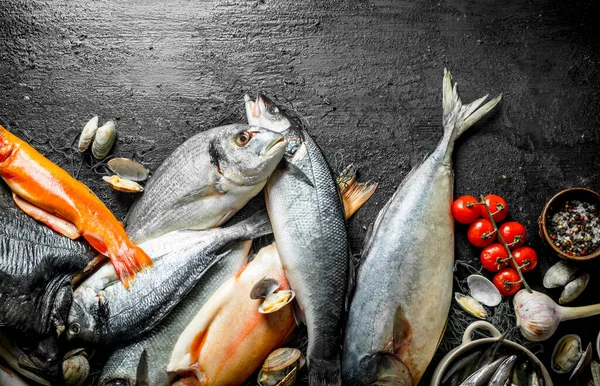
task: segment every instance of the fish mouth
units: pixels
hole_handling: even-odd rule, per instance
[[[259,103],[260,93],[257,97],[256,101],[253,101],[250,96],[246,94],[244,97],[245,103],[246,111],[248,118],[252,118],[257,119],[260,117],[260,110]]]
[[[277,138],[272,141],[266,146],[261,154],[261,156],[266,157],[270,157],[274,154],[277,154],[281,149],[286,147],[287,143],[287,142],[283,136]]]

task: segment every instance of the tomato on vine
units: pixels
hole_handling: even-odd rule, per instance
[[[497,195],[491,194],[484,197],[484,200],[493,216],[493,218],[496,223],[500,222],[504,220],[508,214],[508,207],[506,201],[501,197]],[[482,217],[486,219],[491,219],[484,205],[480,205],[480,212]]]
[[[512,251],[513,256],[516,262],[519,266],[522,272],[525,273],[532,271],[537,265],[538,260],[537,253],[531,247],[525,246],[516,249]],[[510,264],[513,268],[514,266],[511,260]]]
[[[499,229],[499,233],[500,233],[511,250],[512,249],[517,248],[521,246],[525,243],[527,233],[525,227],[521,223],[513,221],[509,221],[501,225]]]
[[[478,199],[472,196],[465,195],[460,197],[454,201],[451,208],[454,219],[459,222],[463,224],[469,224],[476,220],[481,214],[480,206]]]
[[[471,224],[467,232],[467,236],[470,243],[475,246],[481,248],[485,247],[489,245],[494,241],[496,234],[493,225],[490,220],[484,219],[478,219]]]
[[[499,291],[503,296],[509,296],[513,295],[518,292],[522,285],[519,274],[515,269],[511,268],[504,268],[495,275],[493,279],[493,283]]]
[[[508,266],[507,262],[503,260],[508,259],[508,254],[504,246],[498,243],[496,243],[488,246],[483,249],[480,255],[480,260],[484,268],[489,271],[494,272],[498,272],[499,270]]]

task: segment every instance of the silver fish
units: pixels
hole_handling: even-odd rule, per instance
[[[276,243],[290,286],[295,292],[297,301],[304,315],[308,333],[307,363],[310,385],[341,385],[340,347],[351,258],[348,246],[345,216],[336,180],[319,148],[296,117],[260,94],[255,103],[246,96],[246,110],[249,123],[281,132],[288,138],[284,167],[276,169],[266,185],[265,197]]]
[[[146,184],[144,194],[134,203],[127,216],[126,222],[128,234],[133,241],[139,243],[175,230],[192,229],[201,230],[221,225],[263,189],[268,178],[281,159],[286,145],[282,135],[266,129],[239,124],[234,124],[214,128],[195,135],[178,147],[163,163]]]
[[[111,344],[128,340],[148,331],[163,319],[196,284],[208,266],[223,255],[217,255],[221,249],[231,242],[237,240],[247,240],[272,232],[266,212],[262,211],[250,218],[230,227],[198,231],[176,231],[148,241],[140,245],[154,260],[153,268],[139,273],[129,291],[117,282],[111,282],[104,288],[99,288],[97,278],[92,278],[89,285],[85,282],[74,292],[73,303],[69,312],[67,331],[67,338],[93,343]]]
[[[407,176],[377,217],[371,234],[367,237],[356,281],[356,288],[347,319],[343,359],[344,385],[370,385],[378,382],[397,385],[417,385],[432,358],[443,333],[451,303],[454,255],[454,224],[450,211],[453,195],[452,153],[455,141],[459,136],[493,108],[501,100],[499,96],[478,109],[487,96],[464,106],[458,96],[456,85],[452,86],[450,73],[445,70],[443,85],[443,118],[444,134],[435,151]]]
[[[485,386],[488,382],[499,368],[505,361],[508,358],[505,356],[500,358],[485,366],[478,370],[466,379],[460,386]]]
[[[488,384],[488,386],[503,386],[506,382],[511,376],[512,369],[518,356],[512,355],[507,358],[501,363],[499,367],[493,375]]]
[[[117,385],[134,385],[141,384],[138,377],[142,376],[148,380],[147,386],[163,386],[170,383],[173,377],[166,370],[174,346],[183,331],[213,293],[227,280],[238,272],[246,263],[252,242],[242,242],[232,246],[230,255],[225,258],[219,260],[207,270],[197,285],[158,326],[151,331],[141,340],[118,348],[111,356],[104,367],[100,380],[100,386]],[[139,369],[144,367],[142,361],[146,361],[147,374],[140,374]],[[142,358],[143,351],[147,352],[145,358]]]

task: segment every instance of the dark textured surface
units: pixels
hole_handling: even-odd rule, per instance
[[[443,66],[451,69],[465,102],[486,93],[504,93],[504,100],[494,114],[458,142],[455,154],[456,194],[498,193],[507,199],[513,219],[523,221],[541,258],[540,268],[529,275],[534,285],[555,259],[536,234],[536,220],[545,202],[558,190],[577,185],[600,191],[599,153],[600,47],[595,2],[515,1],[308,1],[176,1],[169,3],[157,0],[121,2],[105,0],[88,1],[0,0],[0,119],[19,135],[32,138],[32,143],[53,160],[84,181],[122,218],[134,198],[111,190],[95,173],[88,155],[82,167],[80,156],[66,149],[92,114],[99,114],[101,122],[116,118],[119,134],[115,154],[140,160],[153,171],[176,146],[193,134],[221,123],[242,119],[242,96],[262,90],[292,104],[310,123],[312,135],[336,169],[354,160],[364,178],[380,182],[380,189],[350,223],[351,245],[359,250],[366,227],[411,168],[433,149],[441,135],[441,83]],[[586,342],[596,338],[600,317],[565,323],[546,345],[550,348],[563,333],[578,332]],[[466,244],[465,227],[457,227],[456,258],[466,260],[477,258],[477,251]],[[576,305],[599,301],[597,263],[590,265],[591,284]]]

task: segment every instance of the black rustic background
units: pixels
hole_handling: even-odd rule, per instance
[[[89,185],[121,219],[134,198],[110,189],[91,167],[92,161],[68,149],[87,120],[96,113],[102,121],[116,119],[119,135],[114,154],[137,159],[154,171],[172,150],[193,134],[224,122],[243,121],[242,96],[264,91],[296,109],[310,124],[310,131],[336,171],[352,161],[358,164],[362,178],[379,182],[379,190],[349,223],[351,243],[356,252],[360,249],[367,227],[407,173],[433,149],[441,135],[441,80],[444,66],[452,71],[464,101],[470,101],[486,93],[505,95],[497,110],[458,142],[455,153],[456,195],[498,193],[507,199],[512,219],[523,222],[529,233],[529,244],[537,250],[541,260],[538,269],[527,276],[538,290],[542,273],[556,260],[537,235],[536,222],[544,203],[557,191],[578,185],[600,191],[599,152],[600,48],[596,1],[513,0],[375,1],[260,1],[64,0],[0,0],[0,117],[2,124],[28,139],[47,156]],[[556,339],[566,333],[580,333],[585,344],[597,338],[600,316],[564,323],[540,354],[546,365]],[[456,227],[456,258],[477,265],[478,250],[467,245],[464,226]],[[599,302],[597,263],[588,266],[591,284],[575,305]],[[458,277],[464,280],[467,271],[459,268]],[[567,380],[555,376],[556,384],[566,384]],[[449,345],[444,343],[434,365]],[[550,293],[557,300],[558,290]]]

